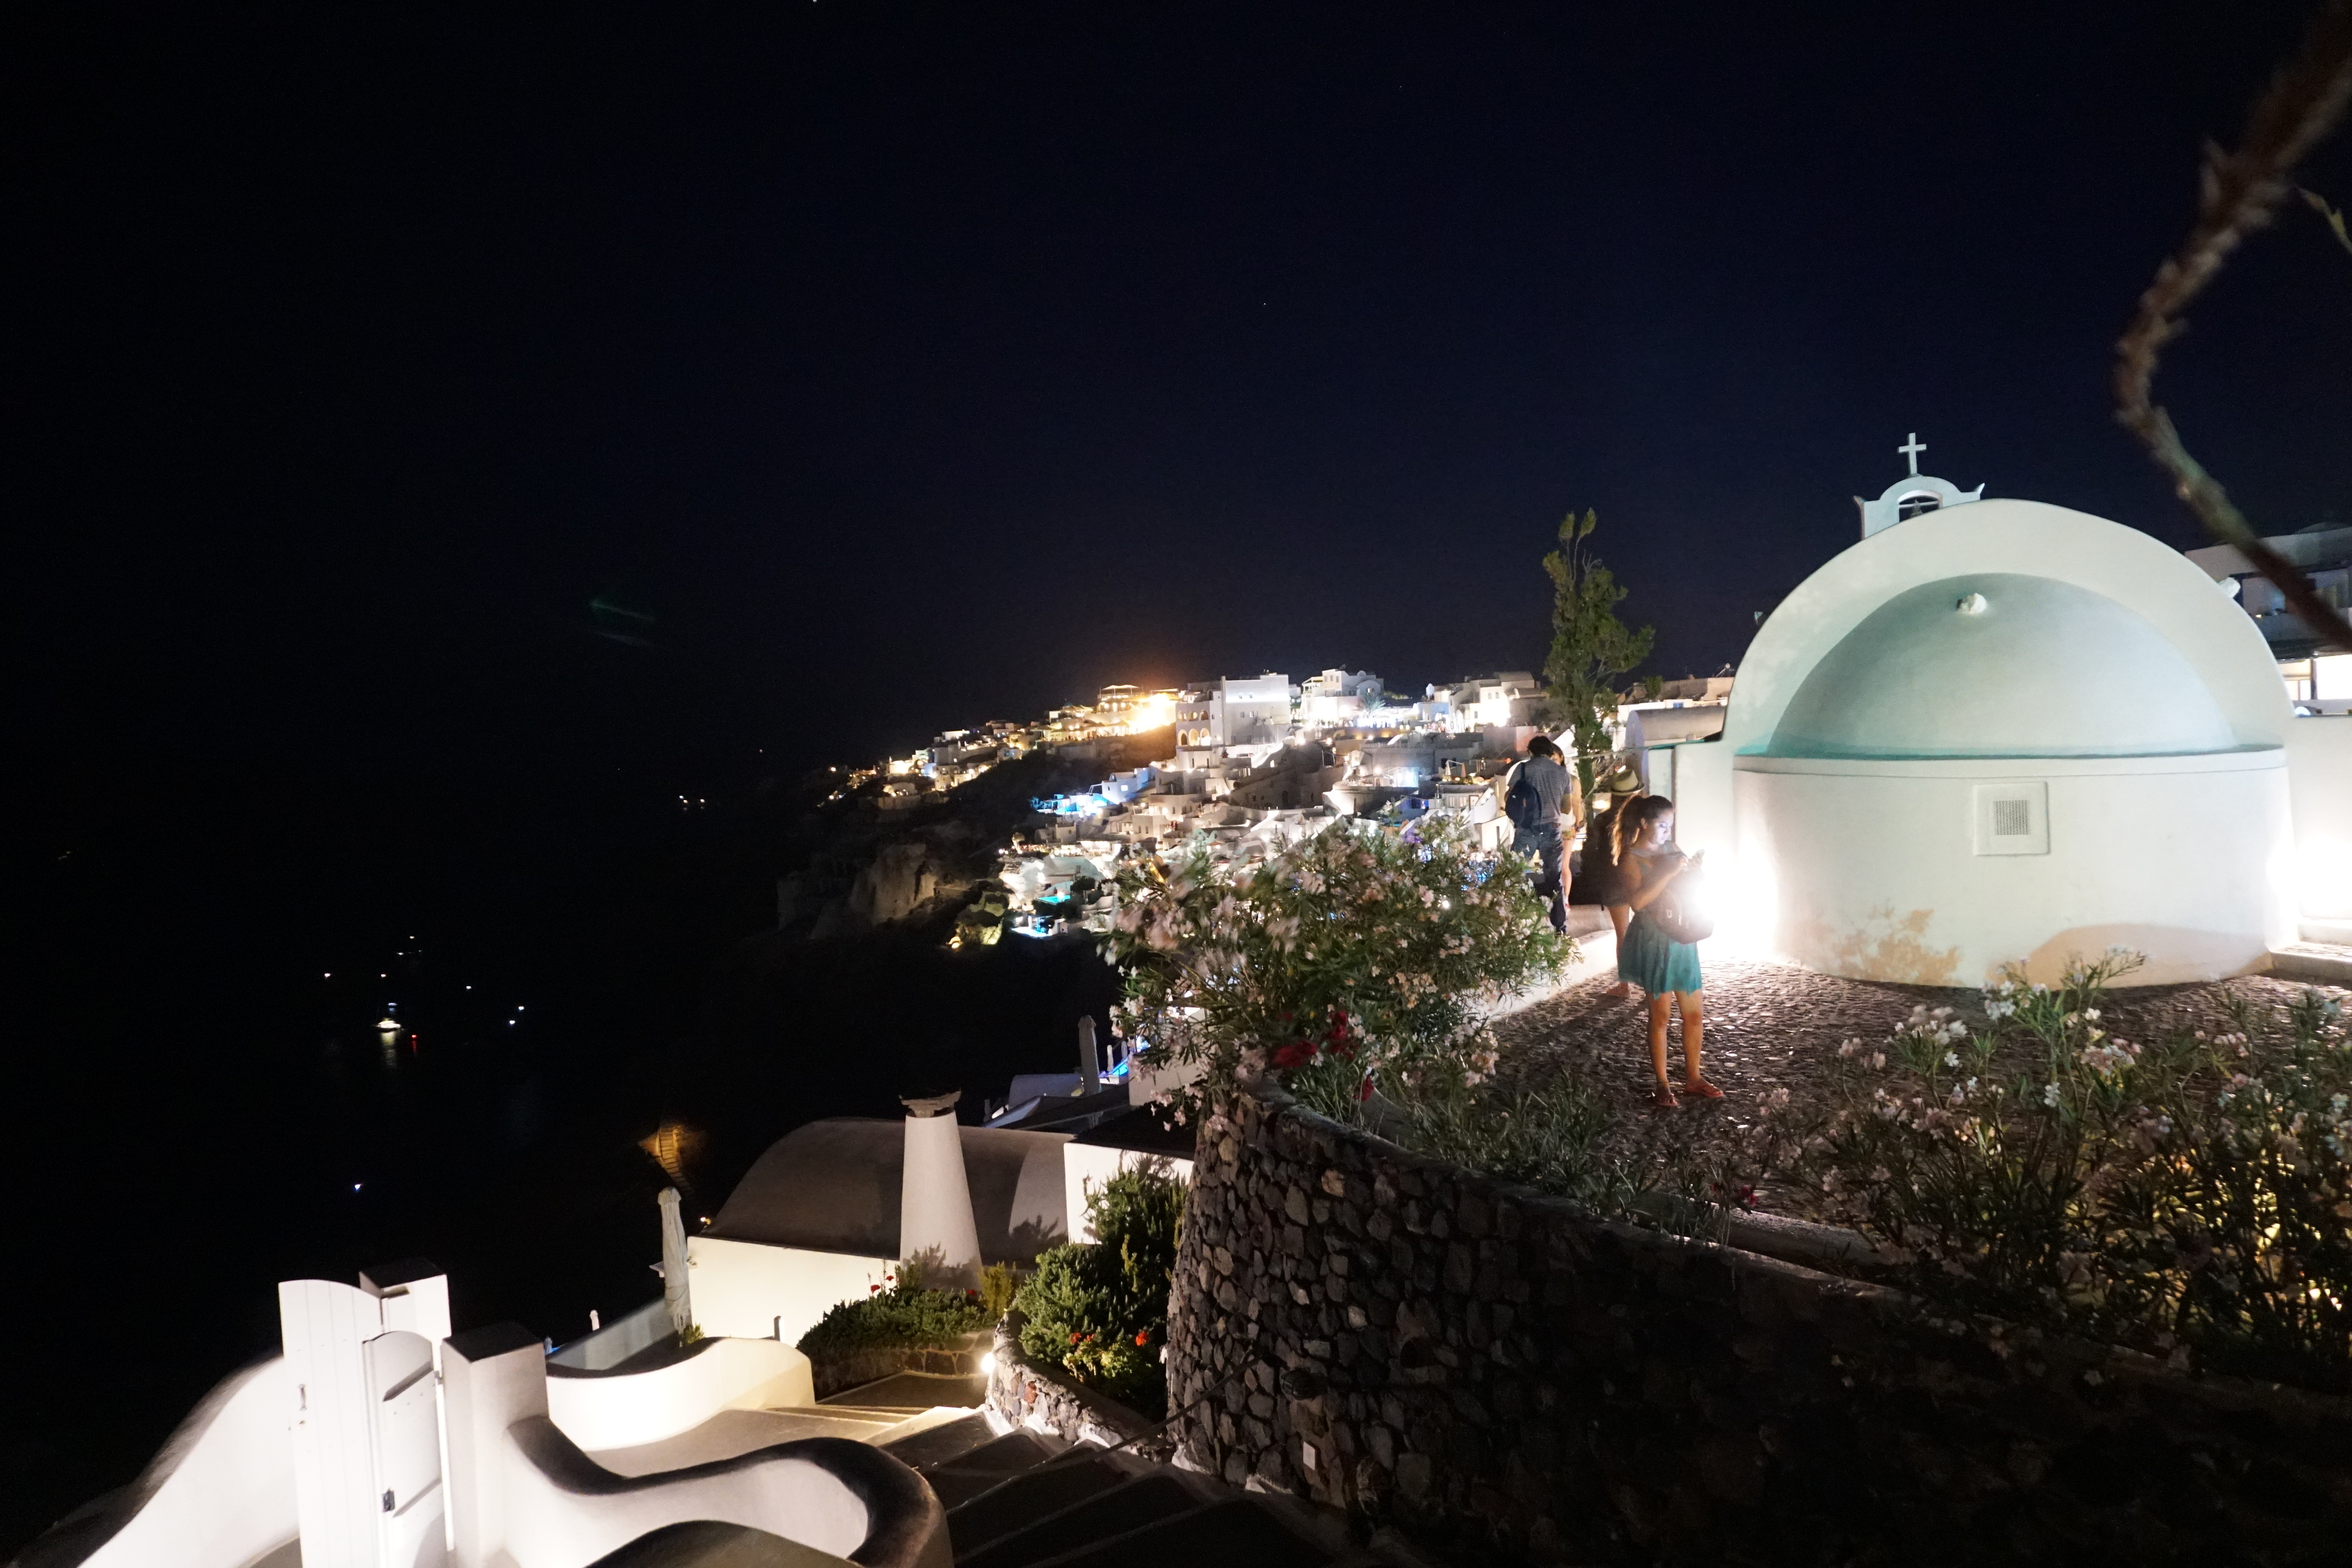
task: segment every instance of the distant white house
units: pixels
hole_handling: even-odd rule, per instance
[[[1352,726],[1364,720],[1367,715],[1379,707],[1384,692],[1381,677],[1368,671],[1351,674],[1340,668],[1330,668],[1300,683],[1299,719],[1305,724],[1328,728]]]

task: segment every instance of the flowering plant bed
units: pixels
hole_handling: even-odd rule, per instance
[[[2110,984],[2137,967],[2137,956],[2120,951],[2071,968],[2059,987],[2031,985],[2013,973],[1985,991],[1976,1026],[1951,1009],[1921,1009],[1881,1042],[1856,1038],[1841,1044],[1827,1114],[1799,1115],[1791,1103],[1768,1103],[1763,1125],[1777,1162],[1814,1185],[1832,1209],[1881,1244],[1880,1256],[1924,1296],[2131,1346],[2173,1363],[2352,1392],[2352,1051],[2334,998],[2305,989],[2281,1011],[2225,1004],[2226,1028],[2124,1031]]]
[[[1507,1023],[1500,1084],[1585,1095],[1601,1113],[1583,1158],[1612,1175],[1615,1191],[1648,1186],[1648,1220],[1696,1230],[1706,1204],[1657,1205],[1654,1192],[1680,1179],[1682,1196],[1847,1226],[1874,1245],[1818,1264],[1896,1284],[1930,1303],[2126,1345],[2172,1363],[2340,1391],[2352,1383],[2352,1189],[2347,1188],[2346,1112],[2352,1075],[2336,994],[2253,977],[2205,986],[2109,989],[2130,970],[2131,956],[2115,953],[2042,989],[2012,977],[1980,993],[1872,985],[1759,965],[1717,965],[1708,975],[1708,1071],[1729,1093],[1720,1104],[1648,1112],[1636,1004],[1611,1003],[1597,985],[1579,988]]]

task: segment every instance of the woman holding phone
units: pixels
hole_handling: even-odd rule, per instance
[[[1646,796],[1622,806],[1614,823],[1620,893],[1633,915],[1619,947],[1620,979],[1642,988],[1648,994],[1650,1053],[1656,1081],[1653,1103],[1664,1110],[1680,1104],[1666,1071],[1670,1009],[1680,1009],[1685,1067],[1682,1094],[1696,1099],[1721,1099],[1722,1092],[1704,1077],[1701,1067],[1704,1031],[1703,983],[1696,944],[1675,941],[1645,913],[1678,879],[1698,866],[1698,859],[1684,856],[1672,843],[1675,818],[1673,801],[1661,796]]]

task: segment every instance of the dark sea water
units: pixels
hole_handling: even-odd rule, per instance
[[[750,782],[689,810],[653,778],[518,782],[448,772],[413,778],[390,758],[379,772],[160,778],[52,804],[12,841],[17,894],[8,1045],[0,1061],[10,1149],[0,1406],[0,1558],[88,1498],[129,1479],[206,1387],[278,1341],[274,1283],[423,1254],[448,1270],[457,1327],[510,1319],[562,1342],[656,1295],[657,1169],[635,1143],[671,1118],[701,1132],[689,1209],[709,1214],[766,1142],[819,1114],[897,1114],[893,1096],[954,1083],[974,1103],[1012,1071],[1060,1066],[1075,1013],[1108,1001],[1109,977],[1079,948],[945,955],[925,933],[885,935],[822,948],[761,946],[773,901],[772,817]]]

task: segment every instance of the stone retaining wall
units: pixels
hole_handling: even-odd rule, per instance
[[[1115,1447],[1126,1444],[1150,1456],[1150,1441],[1134,1442],[1160,1425],[1146,1416],[1072,1382],[1053,1369],[1037,1367],[1028,1362],[1018,1340],[1024,1314],[1015,1309],[995,1329],[987,1398],[990,1410],[1007,1426],[1050,1433],[1070,1442]]]
[[[903,1347],[873,1347],[812,1359],[811,1368],[815,1395],[820,1400],[905,1371],[968,1376],[978,1374],[992,1344],[992,1331],[984,1329],[961,1336],[953,1345],[943,1348]]]
[[[1592,1218],[1564,1203],[1428,1160],[1324,1120],[1265,1087],[1241,1096],[1203,1127],[1171,1306],[1171,1428],[1187,1463],[1346,1509],[1465,1562],[1690,1563],[2006,1562],[2284,1563],[2352,1562],[2352,1401],[2174,1372],[2130,1352],[1930,1318],[1902,1294],[1741,1251]]]

